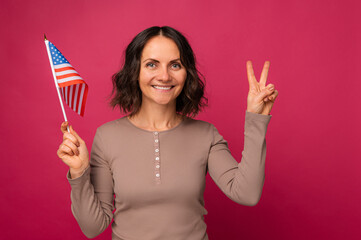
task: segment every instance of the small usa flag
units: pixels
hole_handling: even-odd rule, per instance
[[[85,105],[88,91],[88,86],[84,80],[80,76],[68,61],[58,49],[49,40],[49,48],[52,64],[60,91],[62,97],[68,106],[81,116],[84,116]]]

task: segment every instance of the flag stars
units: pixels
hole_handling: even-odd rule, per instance
[[[54,49],[50,51],[53,62],[54,65],[66,63],[70,64],[69,63],[65,57],[63,55],[54,45],[50,43],[50,45],[49,45],[51,49]]]

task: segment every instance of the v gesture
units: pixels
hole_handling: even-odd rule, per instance
[[[249,85],[249,91],[247,99],[247,111],[259,114],[269,115],[275,101],[278,95],[278,91],[275,89],[273,84],[268,84],[266,87],[266,83],[270,64],[269,60],[265,62],[263,68],[260,78],[259,83],[254,74],[254,73],[251,61],[247,61],[246,65],[247,67],[247,74]]]

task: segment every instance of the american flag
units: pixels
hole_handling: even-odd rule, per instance
[[[81,116],[85,115],[84,114],[86,99],[87,97],[88,87],[86,83],[80,76],[63,55],[49,40],[49,49],[53,66],[57,81],[62,97],[68,106]]]

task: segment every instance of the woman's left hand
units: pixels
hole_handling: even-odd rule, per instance
[[[273,84],[268,84],[266,87],[266,81],[267,79],[270,62],[266,61],[263,68],[259,82],[256,80],[253,69],[251,61],[247,61],[247,73],[249,85],[249,91],[247,99],[247,111],[259,114],[269,115],[274,103],[274,102],[278,95],[278,91],[275,89]]]

